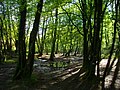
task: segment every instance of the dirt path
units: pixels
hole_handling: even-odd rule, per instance
[[[62,68],[60,67],[61,68],[52,67],[52,68],[46,64],[50,63],[48,62],[41,62],[41,60],[39,61],[35,61],[34,68],[34,73],[37,73],[38,77],[39,77],[37,83],[36,81],[33,86],[33,84],[27,86],[26,87],[24,83],[22,84],[20,85],[18,85],[19,83],[15,84],[13,84],[12,79],[13,74],[15,69],[15,65],[17,65],[15,63],[11,64],[8,63],[0,64],[0,90],[45,90],[50,87],[49,86],[53,85],[58,82],[60,82],[73,75],[80,69],[78,68],[81,68],[82,61],[79,61],[80,58],[76,57],[73,57],[69,58],[65,59],[67,58],[62,59],[64,58],[60,58],[59,57],[60,61],[65,60],[71,60],[72,63],[67,67]],[[114,67],[111,72],[110,75],[107,76],[105,80],[106,87],[109,87],[110,84],[112,79],[115,68],[116,67]],[[115,89],[118,90],[119,90],[120,86],[119,84],[120,82],[120,71],[119,71],[116,82],[115,83],[115,87],[119,89]],[[103,60],[103,62],[101,62],[100,67],[101,68],[105,67],[105,66],[107,62],[107,60]],[[55,90],[57,89],[52,89]],[[21,87],[21,86],[22,85],[22,88]]]

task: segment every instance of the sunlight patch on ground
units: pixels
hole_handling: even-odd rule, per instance
[[[79,72],[80,69],[74,72],[72,72],[72,76],[73,75]]]
[[[105,87],[108,88],[109,88],[110,85],[112,81],[114,74],[114,70],[115,72],[116,66],[117,60],[116,60],[113,65],[111,70],[110,75],[108,75],[105,79]],[[115,86],[116,88],[120,88],[120,72],[119,70],[117,78],[115,82]],[[107,66],[108,59],[103,59],[100,63],[100,68],[104,68],[105,70],[106,64]],[[104,70],[102,70],[101,69],[102,74]],[[111,59],[111,61],[110,64],[112,61]]]
[[[100,66],[105,67],[106,67],[106,65],[108,61],[108,59],[102,59],[100,63]]]
[[[112,81],[113,75],[108,75],[105,79],[105,87],[108,88],[109,88],[110,85]]]
[[[106,67],[108,60],[109,59],[102,59],[100,63],[101,68],[102,67]],[[115,61],[113,66],[115,66],[117,62],[117,60]],[[111,61],[112,63],[112,60]]]
[[[15,63],[17,61],[13,60],[5,60],[5,63]]]

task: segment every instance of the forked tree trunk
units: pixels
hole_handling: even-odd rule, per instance
[[[19,57],[17,66],[16,71],[14,75],[13,79],[20,79],[24,77],[24,71],[26,64],[26,52],[25,37],[25,31],[26,17],[26,0],[21,0],[20,7],[20,20],[19,31],[18,29],[19,33],[18,39],[19,47]]]
[[[97,64],[98,62],[99,64],[100,56],[101,47],[100,49],[101,44],[100,46],[101,42],[100,37],[101,23],[102,11],[102,0],[94,0],[95,9],[94,16],[94,26],[93,41],[92,48],[90,62],[91,60],[90,66],[91,64],[90,69],[90,74],[91,76],[95,76],[95,68]]]

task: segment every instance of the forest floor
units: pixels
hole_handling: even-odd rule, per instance
[[[60,83],[62,82],[67,78],[74,75],[79,71],[82,66],[82,57],[75,56],[65,57],[58,55],[57,54],[54,62],[52,62],[48,61],[49,56],[47,55],[42,56],[44,57],[39,57],[39,59],[34,61],[34,69],[33,73],[32,78],[31,80],[21,81],[12,81],[12,77],[14,73],[16,65],[17,64],[11,61],[14,60],[16,60],[16,58],[12,58],[12,60],[9,60],[5,63],[0,64],[0,90],[65,90],[63,89],[64,85]],[[110,84],[114,73],[115,68],[115,64],[114,66],[110,74],[110,75],[107,76],[105,80],[105,87],[108,88]],[[101,71],[100,74],[102,75],[104,67],[106,66],[107,60],[105,59],[101,61],[100,66]],[[120,86],[119,84],[120,82],[120,71],[119,71],[116,82],[115,83],[116,90],[119,90]],[[66,85],[69,87],[69,85],[65,84]],[[69,82],[68,80],[66,83]]]

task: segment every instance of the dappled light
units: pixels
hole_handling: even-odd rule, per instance
[[[120,0],[0,0],[0,90],[120,90],[120,28]]]

